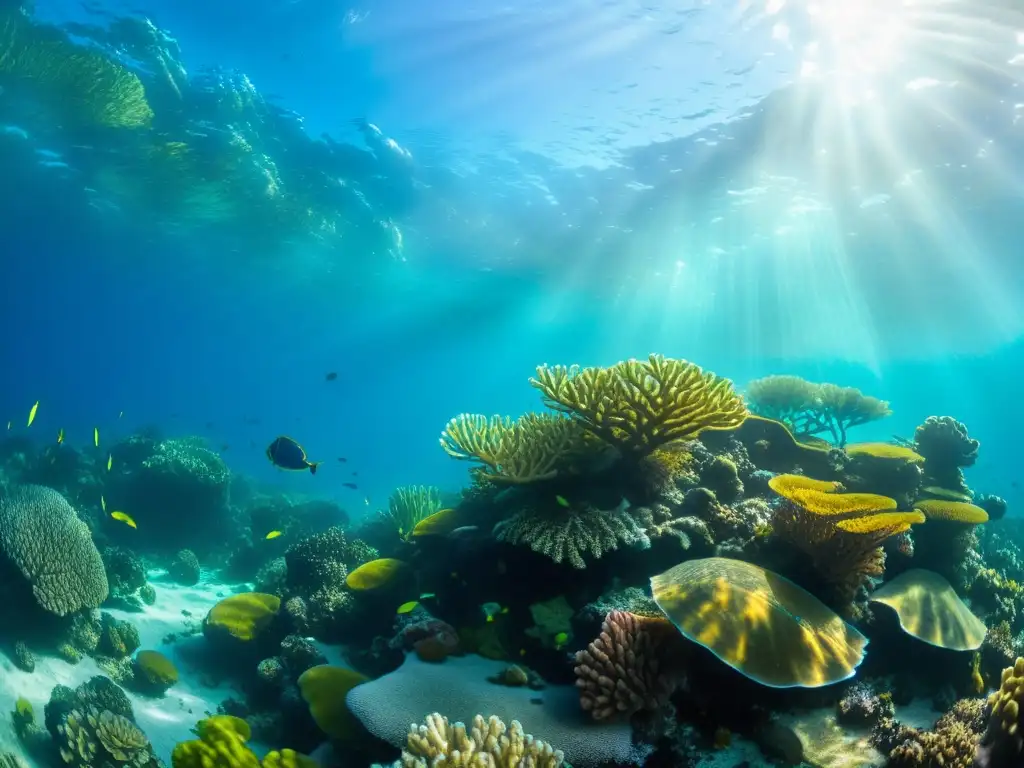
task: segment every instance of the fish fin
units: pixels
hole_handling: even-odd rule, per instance
[[[309,471],[310,469],[311,474],[315,475],[320,462],[310,462],[309,465]]]

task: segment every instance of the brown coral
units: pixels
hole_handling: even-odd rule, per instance
[[[662,619],[648,618],[617,610],[609,613],[604,620],[601,633],[586,649],[577,653],[575,671],[582,709],[590,712],[594,720],[603,720],[617,715],[628,716],[642,710],[655,710],[667,702],[678,681],[677,676],[666,662],[671,649],[679,636],[672,624]]]

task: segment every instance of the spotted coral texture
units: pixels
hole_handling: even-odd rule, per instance
[[[245,722],[230,716],[214,716],[199,722],[196,730],[201,738],[177,744],[172,751],[172,768],[260,768],[260,761],[246,745],[250,732]]]
[[[645,456],[659,448],[692,440],[708,429],[732,429],[742,424],[748,413],[742,397],[734,391],[732,382],[687,361],[652,354],[646,361],[626,360],[609,367],[540,366],[530,383],[541,391],[546,405],[579,420],[594,434],[625,452]]]
[[[1021,716],[1024,705],[1024,658],[1018,657],[1015,662],[1014,666],[1003,669],[1000,688],[989,697],[991,712],[992,723],[998,725],[1001,730],[1011,737],[1017,736],[1022,720]]]
[[[988,513],[982,508],[970,503],[940,499],[925,499],[915,503],[916,508],[922,512],[928,520],[942,520],[967,524],[979,524],[987,522],[989,518]]]
[[[600,635],[583,650],[576,654],[576,685],[580,690],[581,707],[597,721],[619,715],[628,717],[640,710],[655,710],[667,702],[678,681],[677,677],[665,664],[666,654],[679,634],[669,621],[639,616],[623,611],[613,610],[605,617]]]
[[[62,495],[53,489],[35,485],[25,485],[13,489],[0,503],[0,550],[21,572],[30,585],[36,601],[47,611],[62,616],[87,608],[96,608],[108,597],[108,582],[100,554],[94,544],[89,529]]]
[[[564,765],[563,753],[523,732],[522,726],[515,719],[508,728],[500,718],[492,716],[486,720],[480,715],[475,716],[468,731],[463,723],[450,724],[447,718],[437,713],[426,716],[423,725],[411,725],[401,763],[404,768],[559,768]]]

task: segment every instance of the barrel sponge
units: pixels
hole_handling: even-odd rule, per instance
[[[96,608],[108,597],[108,584],[101,556],[94,544],[88,528],[65,498],[55,490],[43,486],[25,485],[13,489],[0,503],[0,552],[18,568],[30,584],[36,601],[46,610],[61,616],[87,608]]]
[[[349,709],[372,734],[398,748],[406,747],[410,723],[419,723],[434,712],[440,713],[452,722],[471,723],[476,715],[495,716],[506,722],[520,721],[523,732],[560,748],[567,762],[577,768],[613,763],[632,765],[642,764],[650,750],[643,745],[634,745],[629,721],[611,720],[596,723],[580,708],[578,691],[575,686],[549,685],[542,690],[495,685],[487,678],[498,676],[508,664],[472,655],[448,658],[443,664],[424,662],[411,653],[397,670],[353,688],[345,698]]]

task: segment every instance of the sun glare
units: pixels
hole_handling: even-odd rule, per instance
[[[844,75],[884,73],[898,63],[907,46],[908,19],[908,3],[889,0],[811,0],[806,7],[806,13],[813,35],[817,38],[812,42],[810,52],[814,66]]]

